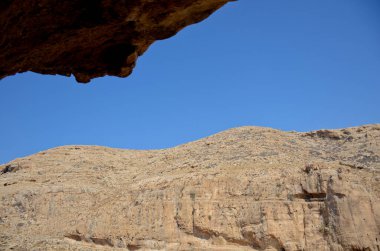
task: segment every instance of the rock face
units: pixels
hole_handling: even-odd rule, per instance
[[[17,159],[1,167],[0,250],[102,250],[315,250],[380,250],[380,124],[339,130],[326,130],[307,133],[284,132],[266,128],[246,127],[229,130],[201,140],[166,150],[142,151],[114,149],[95,146],[68,146],[56,148],[23,158]]]
[[[0,78],[22,72],[29,71],[45,74],[58,74],[67,76],[74,75],[78,82],[88,82],[93,78],[108,75],[126,77],[131,73],[138,56],[142,55],[154,41],[171,37],[184,27],[198,22],[206,18],[216,10],[231,0],[88,0],[72,0],[68,1],[54,0],[1,0],[0,5]]]

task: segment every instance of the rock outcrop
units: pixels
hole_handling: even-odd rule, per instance
[[[0,78],[22,72],[29,71],[45,74],[58,74],[67,76],[74,75],[78,82],[88,82],[93,78],[108,75],[126,77],[131,73],[138,56],[142,55],[154,41],[171,37],[184,27],[201,21],[206,18],[216,10],[231,0],[128,0],[72,0],[68,1],[54,0],[1,0],[0,5]]]
[[[380,124],[339,130],[326,130],[307,133],[285,132],[266,128],[246,127],[229,130],[201,140],[165,150],[141,151],[116,149],[94,146],[68,146],[51,149],[28,157],[17,159],[1,167],[0,250],[246,250],[380,250]]]

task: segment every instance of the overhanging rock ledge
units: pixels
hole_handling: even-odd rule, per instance
[[[154,41],[169,38],[186,26],[202,21],[215,11],[231,0],[102,0],[72,0],[68,1],[48,0],[1,0],[0,5],[0,29],[1,33],[0,42],[0,79],[13,74],[29,71],[45,74],[57,74],[67,76],[73,74],[78,82],[86,83],[94,78],[109,75],[123,77],[130,75],[135,65],[138,56],[142,55]]]

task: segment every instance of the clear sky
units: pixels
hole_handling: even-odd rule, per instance
[[[294,0],[240,0],[227,5],[203,22],[186,28],[170,39],[157,42],[139,59],[133,75],[125,79],[110,77],[95,79],[89,85],[77,84],[73,78],[40,75],[32,73],[20,74],[0,80],[0,163],[53,147],[71,144],[99,145],[122,148],[143,149],[166,148],[198,139],[229,128],[247,125],[265,126],[285,130],[305,131],[324,128],[340,128],[380,122],[380,0],[320,0],[316,1]]]

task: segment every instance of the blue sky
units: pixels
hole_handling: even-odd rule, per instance
[[[133,75],[125,79],[110,77],[95,79],[89,85],[77,84],[73,78],[25,73],[0,80],[0,163],[53,147],[71,144],[100,145],[113,147],[139,149],[153,149],[170,147],[198,139],[229,128],[247,125],[265,126],[285,130],[305,131],[324,128],[340,128],[380,122],[380,11],[380,0],[320,0],[316,1],[294,0],[240,0],[227,5],[203,22],[186,28],[172,38],[157,42],[139,59]]]

